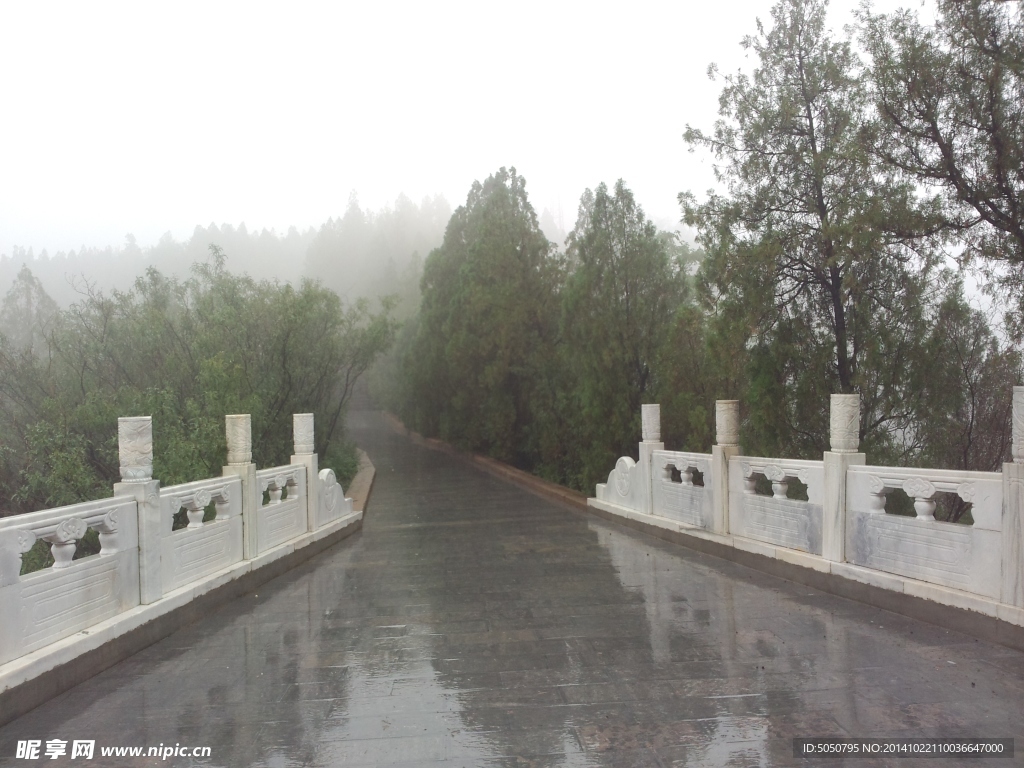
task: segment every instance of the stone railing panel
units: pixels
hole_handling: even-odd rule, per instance
[[[615,467],[609,475],[607,483],[596,485],[596,496],[598,500],[642,513],[645,496],[644,485],[646,481],[641,468],[631,457],[620,457],[617,462]]]
[[[668,451],[655,451],[652,455],[652,482],[653,514],[700,528],[710,529],[713,521],[714,485],[712,475],[712,456],[708,454]],[[703,475],[703,485],[694,485],[695,470]],[[673,469],[680,475],[679,481],[673,480]]]
[[[1003,486],[1001,473],[867,466],[849,468],[847,475],[847,516],[848,522],[847,559],[851,563],[996,599],[1000,598]],[[953,493],[970,503],[974,525],[943,522],[934,520],[935,495],[942,492]],[[916,518],[885,513],[887,493],[900,488],[914,499]]]
[[[319,471],[317,481],[320,485],[320,494],[317,526],[321,527],[329,523],[353,512],[353,502],[351,498],[346,498],[341,484],[337,482],[336,475],[332,469],[326,468]]]
[[[116,497],[0,519],[0,664],[55,642],[139,605],[139,572],[137,504],[133,498]],[[21,576],[21,557],[39,540],[49,542],[54,561],[51,567]],[[101,548],[100,554],[73,560],[79,542],[90,527],[98,532]]]
[[[257,517],[257,549],[260,554],[289,541],[305,533],[308,526],[306,500],[306,467],[302,465],[286,465],[256,471],[259,506]],[[266,503],[262,503],[264,493],[270,497]]]
[[[171,591],[242,561],[242,480],[236,476],[207,479],[163,488],[160,494],[161,516],[161,562],[164,593]],[[186,510],[189,521],[187,528],[172,531],[173,517],[182,509]],[[204,509],[211,503],[216,504],[216,519],[203,523]]]
[[[736,535],[787,548],[819,555],[822,551],[822,497],[824,482],[824,465],[822,461],[806,461],[786,459],[739,456],[729,459],[729,516],[731,532]],[[794,479],[807,485],[808,501],[788,498],[789,486]],[[759,495],[754,491],[759,473],[772,482],[773,496]]]

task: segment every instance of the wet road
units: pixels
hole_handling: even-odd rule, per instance
[[[14,756],[18,739],[95,739],[94,760],[45,760],[45,765],[400,766],[717,766],[834,765],[835,761],[794,761],[793,736],[913,736],[1015,737],[1019,755],[1024,753],[1024,654],[773,578],[570,511],[388,431],[379,415],[363,410],[350,417],[352,433],[377,467],[377,480],[362,532],[205,620],[182,630],[0,730],[0,767],[31,764]],[[156,746],[210,746],[211,759],[100,758],[100,746]],[[861,767],[899,763],[860,759],[847,762]]]

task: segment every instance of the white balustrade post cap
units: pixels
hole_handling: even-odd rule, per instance
[[[123,482],[145,482],[152,479],[153,465],[153,447],[152,416],[142,417],[119,417],[118,422],[118,439],[120,474]]]
[[[727,446],[739,445],[739,400],[716,400],[715,410],[716,420],[716,444]]]
[[[830,400],[830,441],[831,451],[837,453],[856,453],[859,448],[860,406],[860,394],[832,394]]]
[[[252,458],[251,415],[246,414],[225,415],[227,450],[227,458],[228,464],[247,464],[251,462]]]
[[[642,440],[645,442],[661,442],[660,404],[642,404],[641,408],[642,424]]]
[[[1024,463],[1024,386],[1014,386],[1012,396],[1012,458],[1015,463]]]
[[[314,414],[310,413],[305,413],[301,414],[293,414],[293,430],[294,454],[298,455],[303,454],[312,454],[314,451]]]

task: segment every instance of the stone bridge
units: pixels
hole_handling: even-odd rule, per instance
[[[182,616],[180,628],[0,728],[0,767],[32,764],[19,755],[38,741],[39,763],[78,765],[71,755],[74,741],[94,741],[94,757],[82,765],[353,766],[717,766],[834,765],[839,761],[795,759],[794,737],[935,737],[1012,738],[1024,750],[1024,652],[980,637],[961,621],[959,631],[834,595],[826,582],[818,588],[671,542],[639,512],[621,515],[629,527],[591,514],[405,435],[375,411],[352,412],[349,431],[377,469],[373,494],[360,530],[216,607]],[[167,759],[101,755],[115,748],[174,750]],[[850,760],[856,766],[900,764],[896,758]]]

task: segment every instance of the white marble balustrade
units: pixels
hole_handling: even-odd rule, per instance
[[[300,535],[307,531],[306,468],[301,465],[285,465],[256,471],[257,485],[260,502],[257,523],[257,553],[261,554]],[[261,502],[264,493],[269,497],[265,504]]]
[[[345,497],[344,490],[338,482],[334,471],[328,468],[320,470],[317,480],[320,490],[317,522],[319,527],[327,525],[334,521],[353,513],[353,499]]]
[[[160,494],[161,516],[161,558],[163,591],[167,592],[189,584],[242,561],[242,484],[240,478],[222,477],[197,481],[163,488]],[[172,530],[173,517],[182,509],[186,510],[189,521],[187,528]],[[216,506],[216,518],[208,522],[203,523],[204,509],[212,503]]]
[[[822,490],[824,482],[824,465],[822,461],[804,461],[770,458],[740,456],[732,458],[729,463],[729,518],[732,533],[755,540],[804,552],[820,555],[822,540]],[[808,501],[788,498],[789,486],[796,479],[807,486]],[[755,490],[758,475],[762,475],[772,482],[772,496],[758,495]]]
[[[847,560],[854,564],[996,599],[1000,598],[1003,501],[1002,473],[869,466],[854,466],[847,471],[847,503],[848,537],[846,546]],[[972,525],[935,521],[934,514],[937,493],[952,493],[971,504]],[[899,516],[885,512],[887,495],[898,488],[915,500],[916,517]]]
[[[714,487],[712,472],[712,456],[707,454],[671,451],[654,451],[652,455],[652,515],[671,519],[697,528],[710,529],[713,521]],[[694,485],[694,472],[701,472],[703,485]],[[673,479],[673,470],[679,474],[679,481]]]
[[[856,394],[838,394],[830,397],[830,448],[820,461],[744,456],[739,443],[740,411],[736,400],[716,401],[716,443],[709,454],[667,451],[660,442],[659,408],[645,404],[638,461],[622,456],[604,484],[599,484],[588,505],[604,513],[850,580],[978,612],[1024,626],[1024,387],[1013,387],[1011,459],[1001,473],[867,466],[865,454],[859,452],[860,404]],[[941,522],[933,518],[938,494],[951,493],[971,504],[972,524]],[[913,498],[916,517],[886,513],[886,495],[899,488]],[[807,487],[807,500],[791,498],[791,485],[798,480]],[[772,483],[770,495],[756,492],[761,475]],[[703,473],[703,488],[692,484],[692,472]]]
[[[139,605],[139,559],[136,503],[133,499],[115,497],[0,519],[0,665],[69,636]],[[54,560],[53,566],[21,576],[22,556],[39,540],[49,543]],[[74,560],[77,546],[90,527],[98,532],[101,549],[99,554]]]
[[[644,491],[644,484],[650,482],[650,478],[643,476],[642,468],[630,457],[620,457],[617,462],[615,467],[609,475],[607,482],[596,486],[596,499],[623,508],[638,512],[643,511]]]
[[[164,487],[153,476],[152,420],[148,417],[121,418],[118,424],[121,483],[114,484],[114,497],[0,519],[0,690],[29,680],[115,636],[178,607],[199,595],[345,529],[362,518],[330,469],[318,470],[313,445],[313,414],[295,414],[295,452],[290,464],[258,470],[252,462],[250,416],[242,414],[225,417],[229,459],[222,476]],[[39,541],[48,543],[54,564],[22,576],[22,557]],[[97,530],[101,552],[74,560],[78,544],[90,528]],[[183,512],[187,525],[174,529],[174,518]],[[205,519],[211,507],[215,514]]]

